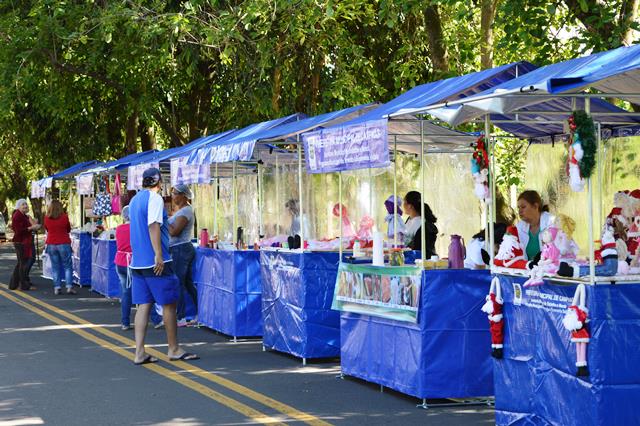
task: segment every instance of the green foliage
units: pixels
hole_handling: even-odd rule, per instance
[[[521,139],[509,138],[499,138],[494,146],[494,154],[496,161],[496,186],[504,193],[509,193],[511,186],[515,186],[520,191],[524,182],[524,171],[527,149],[527,142]]]
[[[592,118],[585,111],[574,111],[572,115],[573,121],[575,125],[575,133],[579,138],[584,153],[582,159],[579,161],[580,175],[586,179],[591,177],[596,161],[597,143],[595,126]]]

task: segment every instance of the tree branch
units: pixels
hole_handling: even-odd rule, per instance
[[[424,11],[425,21],[428,37],[430,56],[433,63],[435,74],[443,74],[448,72],[448,55],[442,29],[442,23],[437,4],[426,6]]]

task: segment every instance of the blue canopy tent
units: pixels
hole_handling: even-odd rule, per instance
[[[503,314],[507,322],[504,340],[504,359],[494,362],[496,389],[496,423],[501,424],[559,424],[574,423],[600,425],[633,423],[637,417],[635,403],[640,397],[640,377],[625,367],[638,361],[624,354],[632,354],[637,346],[640,327],[640,286],[638,276],[595,276],[592,186],[590,177],[587,181],[588,193],[590,272],[588,278],[576,280],[552,277],[534,290],[522,289],[524,279],[502,270],[495,270],[504,301]],[[547,66],[467,99],[432,106],[420,110],[455,123],[468,121],[484,115],[486,135],[493,120],[501,128],[505,123],[521,127],[554,111],[553,120],[566,120],[573,110],[583,109],[593,117],[596,128],[597,147],[601,147],[601,137],[637,135],[640,114],[628,112],[605,103],[601,98],[615,98],[633,102],[640,102],[640,45],[621,48]],[[550,307],[544,300],[561,300],[561,306],[578,305],[588,314],[590,338],[585,359],[575,364],[577,353],[576,345],[568,344],[571,334],[562,325],[564,312]],[[589,366],[587,374],[576,377],[576,365]],[[554,128],[541,121],[542,129],[551,133]],[[550,109],[549,105],[557,106],[557,110]]]
[[[95,166],[99,162],[94,160],[92,161],[81,162],[67,168],[48,177],[32,182],[32,198],[41,198],[40,195],[43,195],[47,188],[52,188],[54,180],[62,180],[69,179],[69,177]]]

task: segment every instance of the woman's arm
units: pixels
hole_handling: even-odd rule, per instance
[[[187,218],[183,216],[177,216],[173,224],[169,224],[168,227],[170,236],[174,237],[179,235],[187,224],[188,222]]]

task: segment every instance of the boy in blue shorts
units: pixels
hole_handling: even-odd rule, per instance
[[[159,360],[147,354],[144,345],[148,320],[154,302],[163,307],[163,314],[168,346],[168,356],[170,360],[195,360],[199,357],[180,348],[177,338],[176,304],[179,297],[180,284],[173,271],[169,249],[169,235],[167,225],[167,216],[162,198],[159,193],[161,188],[161,174],[157,168],[149,168],[143,174],[143,189],[131,201],[129,208],[132,256],[130,267],[132,278],[132,303],[138,304],[135,320],[135,333],[136,349],[134,363],[138,365],[156,362]]]

